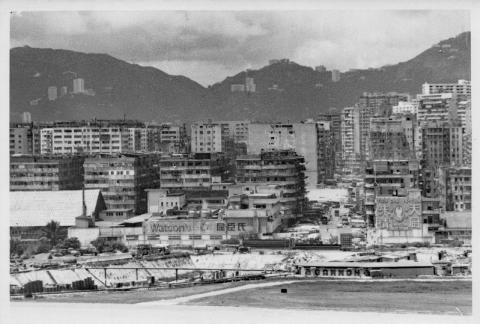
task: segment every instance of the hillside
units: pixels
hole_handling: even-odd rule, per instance
[[[17,117],[24,111],[30,111],[34,120],[52,120],[89,118],[121,118],[125,117],[147,120],[183,120],[185,116],[200,117],[194,113],[200,111],[206,98],[206,89],[197,83],[183,76],[171,76],[157,69],[127,63],[104,54],[87,54],[64,50],[42,49],[26,47],[12,49],[10,53],[11,61],[11,89],[11,119]],[[72,92],[74,76],[85,79],[85,89],[94,89],[95,96],[81,95],[67,95],[54,101],[49,101],[47,95],[48,86],[56,86],[59,94],[61,86],[68,86],[68,91]],[[38,105],[31,105],[30,101],[38,99]]]
[[[10,115],[12,120],[18,120],[22,111],[31,111],[33,120],[52,120],[106,118],[130,118],[161,121],[190,121],[207,118],[220,119],[287,120],[298,120],[314,116],[318,113],[332,107],[340,108],[354,104],[362,92],[383,92],[394,91],[415,94],[419,92],[423,82],[455,82],[459,79],[470,79],[470,32],[439,42],[408,61],[375,69],[358,70],[342,73],[340,81],[332,83],[331,76],[293,62],[283,62],[272,64],[256,70],[243,71],[207,88],[183,76],[171,76],[157,69],[128,63],[104,54],[87,54],[70,51],[24,47],[11,49],[11,100]],[[48,86],[57,86],[59,93],[62,86],[68,86],[68,92],[72,91],[72,79],[76,76],[85,79],[85,89],[93,89],[95,95],[69,94],[54,101],[48,101],[47,92]],[[256,86],[256,92],[231,92],[231,84],[244,84],[246,77],[253,78]]]
[[[244,114],[256,119],[269,120],[273,118],[296,120],[315,116],[317,112],[324,111],[331,107],[341,108],[354,104],[363,92],[387,92],[391,91],[404,92],[414,95],[420,92],[421,85],[426,82],[455,82],[459,79],[470,79],[470,33],[462,33],[456,37],[445,40],[433,46],[412,59],[398,64],[375,69],[357,70],[341,74],[341,79],[337,82],[325,81],[322,77],[322,73],[316,71],[312,68],[301,66],[293,62],[278,63],[266,66],[258,70],[248,71],[248,77],[254,78],[256,86],[256,93],[230,92],[230,85],[242,83],[246,75],[245,71],[212,86],[212,91],[216,100],[217,113],[227,110],[232,114],[232,118],[241,118]],[[279,90],[272,89],[275,84]]]

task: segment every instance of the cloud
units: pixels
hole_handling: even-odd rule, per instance
[[[188,11],[173,11],[21,12],[11,17],[11,46],[27,45],[37,47],[65,48],[78,51],[107,53],[124,60],[158,67],[172,74],[183,74],[205,85],[214,83],[247,67],[255,68],[265,65],[269,59],[287,57],[301,64],[312,66],[322,64],[330,68],[345,70],[351,68],[363,68],[395,63],[409,59],[440,40],[451,37],[470,28],[468,11],[374,11],[235,11],[228,12]]]

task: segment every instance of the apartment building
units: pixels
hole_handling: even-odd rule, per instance
[[[18,154],[27,155],[35,155],[40,154],[40,128],[32,123],[11,123],[9,131],[9,149],[10,155]]]
[[[10,191],[47,191],[70,190],[77,190],[82,188],[83,184],[83,168],[84,156],[50,156],[28,155],[10,156]]]
[[[85,189],[100,189],[104,198],[107,209],[101,213],[100,217],[104,220],[119,220],[147,212],[147,193],[146,189],[152,189],[159,188],[159,161],[160,157],[158,154],[126,153],[127,154],[105,155],[98,155],[86,158],[84,164]]]
[[[464,162],[465,147],[464,143],[465,133],[465,129],[460,126],[456,126],[441,122],[429,122],[422,127],[422,155],[424,166],[433,167],[444,165],[462,165]]]
[[[160,161],[160,188],[165,189],[193,190],[210,189],[216,177],[224,181],[229,177],[228,170],[227,160],[224,155],[212,153],[191,153],[193,154],[174,155],[163,157]]]
[[[398,105],[400,101],[408,101],[411,97],[407,94],[401,94],[394,92],[389,93],[365,93],[360,97],[356,106],[357,106],[359,113],[360,150],[360,157],[363,162],[367,157],[370,129],[370,122],[373,117],[388,117],[392,114],[393,106]]]
[[[254,191],[257,186],[275,186],[277,190],[282,191],[282,197],[281,201],[284,206],[292,210],[293,214],[298,214],[302,212],[305,204],[305,159],[293,150],[273,150],[261,152],[260,154],[251,154],[237,157],[236,162],[236,184],[248,190]]]
[[[320,113],[317,118],[317,121],[321,122],[325,121],[330,123],[330,128],[333,134],[334,148],[334,164],[335,172],[341,172],[343,166],[342,151],[342,134],[341,129],[342,121],[341,112],[337,112],[336,110],[332,109],[329,111],[324,113]]]
[[[367,161],[365,172],[364,188],[365,196],[365,209],[368,226],[374,226],[376,222],[375,218],[376,208],[376,197],[388,197],[405,196],[409,189],[419,189],[420,164],[416,160],[408,159],[376,159]]]
[[[360,139],[360,116],[358,107],[347,107],[342,110],[341,119],[341,137],[343,166],[342,171],[344,173],[351,173],[360,172],[361,168]]]
[[[419,103],[418,108],[417,118],[420,125],[422,125],[431,121],[446,122],[455,122],[458,118],[457,97],[451,93],[441,93],[439,94],[434,94],[418,95],[417,98]]]
[[[318,181],[320,183],[325,183],[326,181],[334,178],[335,170],[335,140],[334,133],[332,127],[333,122],[325,121],[316,121],[317,129],[317,137],[318,135],[317,144],[317,149],[318,155],[317,159]]]
[[[315,188],[318,183],[318,143],[317,124],[314,121],[302,123],[285,123],[269,124],[253,123],[249,125],[249,139],[247,149],[247,154],[260,154],[264,152],[275,150],[294,150],[298,155],[303,157],[305,161],[305,166],[306,184],[308,188]]]
[[[391,159],[395,160],[400,159],[408,159],[414,157],[415,147],[415,142],[414,130],[415,124],[413,116],[399,116],[395,117],[390,117],[372,118],[370,128],[368,151],[368,159],[376,160],[377,159]]]
[[[41,154],[70,154],[81,153],[104,154],[109,154],[142,151],[142,130],[145,126],[142,122],[125,120],[118,121],[110,120],[95,120],[93,121],[77,121],[55,122],[50,125],[42,125],[40,132]]]
[[[471,96],[471,82],[466,80],[458,80],[458,83],[424,83],[422,86],[422,94],[428,95],[431,94],[448,93],[452,93],[460,95],[466,95]]]
[[[447,195],[446,211],[464,211],[472,209],[472,171],[471,167],[451,167],[448,171],[447,190],[446,197]]]

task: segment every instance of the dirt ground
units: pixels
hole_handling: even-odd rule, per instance
[[[118,303],[129,304],[175,298],[187,296],[234,287],[246,284],[247,282],[232,282],[232,283],[201,285],[189,287],[179,288],[152,289],[124,291],[106,291],[80,292],[60,294],[44,295],[38,297],[34,300],[30,300],[33,302],[37,301],[42,302],[48,302],[85,303]]]
[[[257,282],[240,282],[197,286],[182,288],[152,290],[87,292],[55,295],[48,295],[31,302],[102,303],[116,303],[131,304],[171,299],[216,291],[218,295],[207,297],[190,299],[185,305],[230,306],[293,309],[356,311],[365,311],[399,313],[417,313],[467,315],[472,315],[472,281],[384,281],[366,282],[344,281],[306,281],[299,280],[298,282],[281,284],[277,286],[247,289],[248,290],[221,293],[226,289],[255,283]],[[281,288],[286,288],[288,293],[281,293]]]
[[[464,281],[414,282],[410,281],[392,282],[346,282],[320,281],[318,282],[301,282],[280,286],[253,289],[192,300],[186,303],[191,305],[255,307],[322,310],[361,311],[412,313],[471,315],[472,311],[472,282]],[[286,288],[288,293],[281,293],[281,288]]]

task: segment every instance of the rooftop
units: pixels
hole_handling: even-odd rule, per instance
[[[365,268],[409,268],[416,267],[414,268],[423,267],[433,267],[433,265],[429,263],[414,262],[410,261],[388,262],[338,262],[332,261],[330,262],[317,262],[305,263],[299,264],[299,266],[322,267],[350,268],[360,268],[358,267]]]
[[[463,211],[461,212],[446,212],[442,213],[440,217],[446,221],[446,228],[472,228],[472,222],[471,218],[472,214],[471,211]]]
[[[20,191],[10,192],[10,227],[21,226],[25,227],[44,226],[52,220],[59,222],[61,226],[71,226],[75,225],[75,218],[82,215],[82,190],[68,190],[66,191]],[[90,215],[96,209],[101,197],[100,190],[96,189],[85,190],[85,201],[87,209],[87,215]]]

